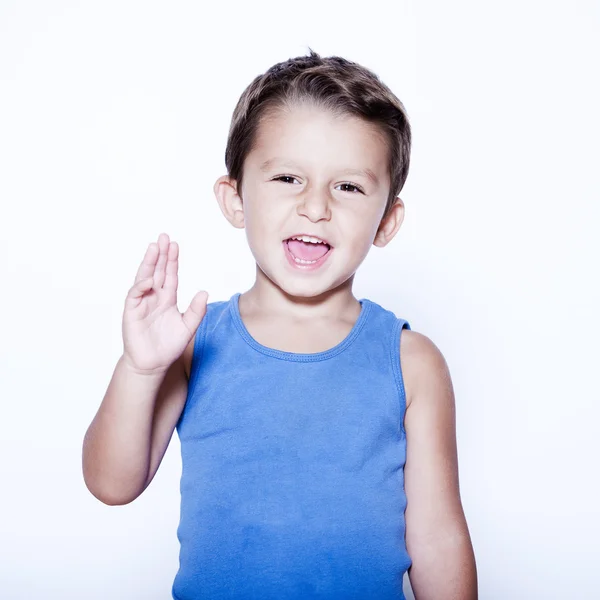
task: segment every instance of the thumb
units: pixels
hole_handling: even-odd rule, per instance
[[[182,316],[183,321],[189,330],[194,334],[202,320],[206,312],[208,295],[208,292],[204,291],[200,291],[193,298],[188,308]]]

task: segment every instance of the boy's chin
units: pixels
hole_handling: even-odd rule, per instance
[[[285,293],[291,297],[299,299],[323,299],[344,284],[351,276],[342,281],[337,282],[312,280],[307,279],[303,281],[279,280],[275,284]]]
[[[353,274],[349,273],[347,277],[343,277],[336,281],[331,281],[330,277],[321,277],[318,272],[303,274],[288,273],[284,271],[270,272],[257,263],[257,266],[260,272],[260,276],[264,277],[271,284],[278,288],[287,295],[294,298],[315,299],[325,295],[339,287],[352,278]]]
[[[282,277],[271,279],[272,283],[288,296],[295,298],[302,299],[317,298],[325,294],[331,290],[331,285],[323,281],[319,282],[315,279],[311,280],[308,278],[303,281],[302,279],[294,281],[292,277]]]
[[[322,295],[327,292],[329,288],[321,283],[320,285],[315,282],[282,282],[280,281],[276,283],[282,291],[288,295],[297,298],[314,298]]]

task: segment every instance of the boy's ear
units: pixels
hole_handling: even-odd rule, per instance
[[[242,199],[237,190],[237,182],[226,175],[218,178],[214,185],[213,189],[221,210],[224,215],[231,224],[237,228],[244,228],[244,221],[243,204]]]
[[[373,242],[374,246],[383,247],[391,241],[398,231],[404,219],[404,204],[400,197],[397,197],[395,202],[389,210],[387,215],[381,222]]]

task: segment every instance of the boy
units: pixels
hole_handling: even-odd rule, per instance
[[[109,505],[134,501],[152,481],[176,427],[181,441],[183,470],[181,484],[180,567],[173,585],[173,598],[403,598],[402,577],[407,570],[417,600],[471,600],[477,598],[475,562],[459,492],[452,383],[443,356],[428,338],[410,330],[409,323],[368,299],[357,300],[352,293],[353,276],[372,246],[384,247],[395,237],[404,217],[404,204],[398,195],[408,174],[411,132],[402,104],[371,71],[338,57],[323,58],[312,54],[280,63],[255,79],[242,95],[234,112],[226,152],[227,175],[218,179],[213,190],[223,214],[234,227],[243,228],[257,265],[253,288],[226,301],[207,303],[207,292],[199,292],[183,315],[176,309],[178,246],[164,233],[149,247],[126,300],[123,321],[124,350],[102,403],[83,441],[84,481],[94,495]]]

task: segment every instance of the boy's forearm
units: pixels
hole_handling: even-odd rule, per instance
[[[165,374],[141,375],[130,369],[120,357],[100,407],[85,435],[83,446],[83,471],[85,483],[92,494],[106,504],[125,504],[133,500],[142,493],[146,484],[150,461],[153,415],[156,398]]]
[[[460,533],[427,546],[411,557],[412,565],[409,571],[409,577],[415,600],[474,600],[478,599],[476,564],[469,533]]]

